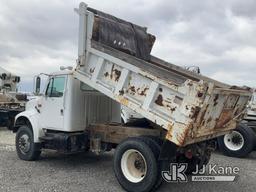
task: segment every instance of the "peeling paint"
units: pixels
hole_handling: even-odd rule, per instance
[[[155,101],[156,104],[160,106],[164,106],[163,103],[163,97],[160,93]]]
[[[90,71],[90,73],[94,73],[95,69],[96,68],[91,68]]]
[[[197,107],[192,107],[191,109],[191,113],[190,117],[193,119],[196,119],[201,109],[200,107],[196,106]]]
[[[214,103],[214,107],[215,106],[218,104],[217,100],[218,102],[219,96],[220,95],[216,94],[214,100],[213,99]]]
[[[106,71],[104,74],[105,77],[108,77],[109,75],[108,71],[107,73]]]
[[[149,89],[147,86],[146,88],[142,89],[144,90],[140,92],[139,95],[144,96],[148,95],[146,94]]]
[[[229,109],[224,109],[226,110],[223,110],[219,118],[218,117],[218,121],[216,125],[216,128],[220,128],[225,126],[232,118],[232,115],[233,111]]]
[[[172,131],[173,133],[173,127],[170,123],[167,127],[167,131],[168,130],[166,135],[166,139],[172,141],[173,135]]]
[[[129,102],[129,100],[125,98],[121,97],[123,98],[119,98],[119,102],[123,105],[128,106]]]
[[[119,91],[119,95],[121,96],[124,95],[124,90],[123,89]]]

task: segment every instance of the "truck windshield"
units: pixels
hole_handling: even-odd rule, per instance
[[[65,77],[53,77],[55,78],[51,78],[49,83],[47,87],[46,94],[49,97],[62,97],[64,92],[65,82]]]

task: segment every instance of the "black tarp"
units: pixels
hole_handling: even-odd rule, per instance
[[[111,47],[127,53],[144,60],[150,60],[150,55],[155,39],[155,37],[147,32],[147,29],[142,27],[123,20],[91,8],[88,8],[88,10],[96,14],[94,25],[93,36],[93,40],[94,40]]]

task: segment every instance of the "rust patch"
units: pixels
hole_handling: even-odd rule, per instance
[[[106,71],[104,74],[105,77],[108,77],[109,75],[108,71],[107,73]]]
[[[200,107],[196,106],[197,107],[192,107],[191,109],[191,113],[190,118],[195,119],[196,119],[201,109]]]
[[[144,96],[148,95],[145,93],[150,89],[147,87],[145,88],[144,89],[144,90],[139,93],[139,95]],[[137,90],[138,90],[138,89],[137,88]]]
[[[215,127],[216,128],[223,128],[231,119],[232,121],[232,110],[228,109],[224,109],[219,118]]]
[[[111,68],[110,79],[114,78],[113,77],[114,66],[113,64]]]
[[[96,68],[90,68],[89,72],[90,70],[90,73],[94,73],[95,69]]]
[[[115,76],[115,81],[118,81],[121,75],[121,71],[120,71],[116,69],[114,70]]]
[[[189,125],[185,127],[184,131],[179,133],[179,134],[176,135],[177,138],[176,138],[178,142],[180,145],[181,146],[185,143],[185,139],[188,134],[189,130],[192,129],[192,124],[189,124]]]
[[[211,116],[207,121],[207,123],[211,122],[212,120]]]
[[[176,109],[176,107],[172,107],[169,105],[165,106],[168,107],[166,108],[172,112],[174,112]]]
[[[217,100],[218,102],[219,96],[220,95],[216,94],[214,100],[213,99],[214,103],[214,107],[215,106],[218,104]]]
[[[127,106],[129,103],[129,101],[125,98],[120,98],[119,100],[121,104]]]
[[[204,94],[202,92],[198,92],[197,96],[200,98],[203,97]]]
[[[150,89],[147,87],[143,88],[139,87],[137,89],[134,85],[130,85],[129,83],[129,86],[126,92],[132,94],[130,95],[135,95],[136,94],[142,96],[146,96],[147,95],[147,91]]]
[[[173,135],[172,131],[173,133],[173,127],[170,123],[167,127],[168,130],[166,135],[166,139],[170,141],[172,141]]]
[[[124,95],[124,90],[123,89],[119,91],[119,95],[122,95],[120,96]]]
[[[114,78],[114,81],[118,81],[121,75],[121,71],[114,68],[114,65],[112,65],[110,76],[110,79],[113,80]],[[106,78],[108,75],[109,75],[107,71],[104,75],[105,75]]]
[[[130,86],[130,88],[129,89],[133,92],[135,93],[136,92],[135,87],[136,86]]]
[[[131,85],[130,84],[126,92],[132,95],[135,95],[136,94],[136,90],[135,86]]]
[[[176,107],[174,107],[170,109],[173,113],[176,109]]]
[[[155,101],[156,104],[160,106],[164,106],[163,103],[163,97],[160,93]]]

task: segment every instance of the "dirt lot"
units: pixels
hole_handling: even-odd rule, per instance
[[[54,192],[71,191],[75,192],[78,191],[123,191],[116,180],[112,170],[112,162],[113,152],[98,156],[91,154],[80,154],[69,156],[48,151],[43,153],[41,159],[36,162],[27,162],[19,160],[16,155],[14,144],[14,137],[15,135],[8,131],[1,129],[0,132],[0,191],[20,191],[24,192],[35,191],[45,191]],[[163,192],[176,191],[194,192],[203,191],[234,191],[255,191],[256,185],[255,181],[256,173],[256,152],[253,152],[248,158],[244,159],[229,158],[217,153],[213,154],[211,164],[216,163],[221,166],[230,165],[240,167],[240,172],[237,181],[233,182],[190,182],[183,184],[165,184],[158,190]]]

